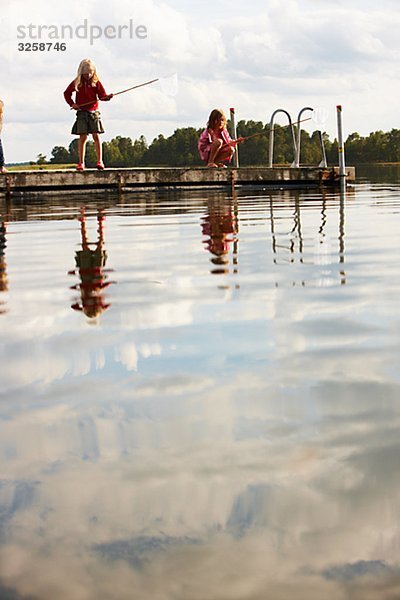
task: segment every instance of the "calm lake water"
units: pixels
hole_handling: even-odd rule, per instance
[[[359,169],[360,181],[343,197],[331,191],[241,191],[234,200],[224,193],[208,192],[173,195],[78,196],[1,204],[0,373],[0,598],[10,600],[252,600],[391,599],[400,598],[400,433],[400,175],[398,167],[376,171]]]

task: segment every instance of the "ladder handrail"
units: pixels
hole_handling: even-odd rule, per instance
[[[309,111],[314,111],[314,109],[310,107],[304,107],[299,113],[297,119],[296,128],[297,126],[297,141],[296,158],[294,163],[292,166],[296,167],[300,167],[301,137],[301,131],[300,126],[301,118],[304,112]],[[322,168],[327,168],[327,162],[326,155],[322,133],[320,130],[317,131],[321,150],[321,154],[322,158],[318,166]]]
[[[296,126],[297,128],[297,136],[296,157],[293,166],[298,168],[299,166],[300,168],[300,157],[301,137],[301,131],[300,124],[301,118],[304,112],[308,111],[312,111],[312,113],[314,109],[310,107],[305,107],[300,110],[298,114]]]
[[[289,112],[284,109],[277,109],[272,113],[269,125],[270,126],[269,149],[269,167],[272,168],[273,166],[273,157],[274,135],[274,118],[277,113],[282,112],[287,115],[292,136],[292,141],[294,152],[294,156],[296,161],[297,152],[297,148],[294,130],[292,120]]]

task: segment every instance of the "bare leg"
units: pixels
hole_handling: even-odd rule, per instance
[[[95,148],[97,159],[98,162],[102,161],[102,145],[100,139],[100,137],[98,133],[93,133],[92,135],[95,147]]]
[[[222,164],[225,162],[229,161],[234,153],[235,150],[233,146],[226,144],[223,145],[223,146],[219,148],[215,156],[214,157],[214,162],[218,165]]]
[[[223,143],[222,139],[217,139],[212,143],[208,160],[208,165],[206,166],[217,166],[216,163],[215,159]]]
[[[87,139],[88,136],[84,134],[81,134],[79,138],[78,152],[79,154],[79,163],[84,164],[85,155]]]

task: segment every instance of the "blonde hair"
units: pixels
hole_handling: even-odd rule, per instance
[[[210,115],[208,120],[207,127],[213,130],[214,130],[219,120],[222,119],[222,127],[226,127],[227,120],[225,115],[223,111],[220,109],[213,109]]]
[[[75,92],[82,84],[82,78],[84,70],[87,68],[95,72],[90,80],[90,85],[94,87],[99,80],[99,78],[96,71],[96,67],[94,63],[91,59],[83,59],[80,63],[78,68],[77,75],[75,79]]]

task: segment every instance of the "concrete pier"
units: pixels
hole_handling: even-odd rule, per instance
[[[54,193],[101,191],[130,192],[136,190],[202,188],[227,188],[249,186],[256,186],[272,188],[296,188],[340,185],[339,167],[324,168],[316,167],[300,167],[296,168],[282,167],[259,167],[221,168],[217,169],[201,167],[152,167],[148,168],[108,168],[103,171],[88,169],[82,173],[71,169],[10,171],[0,176],[0,195],[7,197],[49,192]],[[346,182],[355,181],[355,167],[346,167]]]

